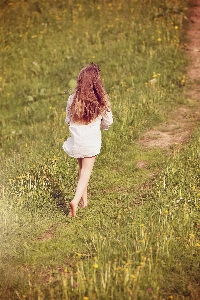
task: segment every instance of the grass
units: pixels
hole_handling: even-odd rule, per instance
[[[199,128],[182,151],[176,144],[170,151],[156,149],[148,150],[141,147],[137,141],[146,130],[165,120],[169,111],[180,105],[187,105],[185,94],[187,83],[185,68],[188,62],[181,50],[182,30],[188,5],[187,1],[116,1],[50,1],[46,2],[22,1],[1,3],[1,50],[0,67],[1,71],[0,154],[0,193],[1,197],[0,208],[1,245],[0,250],[0,294],[2,299],[164,299],[198,299],[200,291],[198,267],[199,231]],[[89,208],[79,211],[75,220],[67,217],[68,208],[67,204],[73,196],[77,178],[77,168],[76,161],[66,156],[62,149],[62,144],[69,134],[64,122],[66,100],[80,69],[90,61],[100,64],[105,85],[111,99],[114,123],[108,132],[103,132],[103,144],[101,153],[97,158],[89,187]],[[137,163],[145,161],[146,168],[139,168]],[[67,95],[62,92],[67,90]]]

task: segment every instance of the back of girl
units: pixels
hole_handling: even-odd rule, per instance
[[[78,182],[75,195],[70,204],[70,211],[69,216],[75,217],[79,202],[81,201],[81,207],[84,208],[88,205],[87,198],[87,187],[94,164],[96,156],[100,153],[101,145],[101,129],[107,130],[113,122],[113,119],[110,105],[107,94],[103,86],[100,74],[100,69],[98,65],[92,63],[80,71],[77,81],[77,85],[74,94],[70,95],[68,99],[66,111],[66,122],[69,126],[71,136],[64,142],[63,147],[64,151],[70,156],[78,160],[79,167]]]

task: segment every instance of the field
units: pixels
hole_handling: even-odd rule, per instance
[[[170,113],[181,107],[195,106],[188,97],[187,91],[194,85],[186,76],[189,60],[184,50],[187,41],[184,33],[188,26],[188,8],[192,4],[185,0],[148,0],[101,0],[54,0],[43,1],[27,0],[5,1],[0,0],[1,53],[0,58],[0,252],[0,300],[28,299],[49,300],[138,299],[200,299],[199,251],[200,247],[199,229],[200,171],[200,129],[198,123],[190,138],[184,145],[176,143],[167,148],[145,147],[140,143],[144,133],[168,120]],[[73,197],[77,179],[77,162],[64,153],[61,146],[70,134],[64,120],[67,97],[73,90],[79,70],[91,61],[100,65],[102,77],[112,105],[114,123],[108,131],[102,133],[102,150],[96,160],[89,186],[89,206],[85,209],[79,209],[76,218],[68,218],[68,204]]]

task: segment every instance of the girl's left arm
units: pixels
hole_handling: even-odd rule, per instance
[[[102,116],[101,125],[101,129],[106,130],[108,130],[110,126],[113,122],[113,116],[111,110],[110,111],[106,111]]]

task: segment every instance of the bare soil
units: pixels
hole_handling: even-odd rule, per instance
[[[154,147],[161,148],[167,148],[177,144],[181,145],[185,143],[190,137],[192,132],[199,123],[200,121],[200,0],[193,0],[191,4],[188,15],[189,29],[188,28],[187,33],[188,42],[185,48],[187,52],[191,62],[188,67],[187,74],[187,80],[190,87],[187,92],[188,104],[182,105],[176,108],[176,110],[170,113],[167,118],[167,121],[148,131],[141,137],[140,142],[143,147],[150,148]]]

